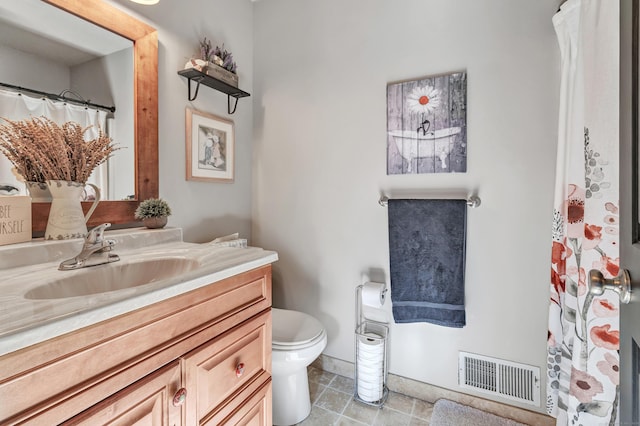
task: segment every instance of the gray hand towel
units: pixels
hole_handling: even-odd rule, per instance
[[[463,327],[465,323],[464,296],[464,282],[467,200],[412,200],[390,199],[388,205],[390,266],[392,311],[396,323],[427,322],[450,327]]]

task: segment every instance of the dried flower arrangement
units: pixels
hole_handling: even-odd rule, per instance
[[[86,183],[93,170],[108,159],[118,147],[100,130],[97,138],[90,140],[85,140],[84,135],[90,127],[82,128],[77,122],[68,121],[61,126],[43,116],[20,121],[14,121],[2,118],[7,123],[0,125],[0,150],[14,166],[19,174],[27,181],[43,182],[49,180],[61,180]]]
[[[224,43],[222,47],[216,46],[214,50],[212,47],[211,41],[205,37],[200,42],[200,49],[201,59],[205,61],[214,63],[219,66],[235,74],[237,73],[237,65],[233,59],[232,53],[224,49]]]
[[[200,55],[202,60],[209,62],[213,62],[213,51],[211,41],[204,37],[200,42]]]

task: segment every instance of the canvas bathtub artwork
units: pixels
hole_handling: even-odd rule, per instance
[[[424,79],[388,84],[387,89],[387,174],[411,174],[467,172],[466,84],[467,76],[463,71]]]

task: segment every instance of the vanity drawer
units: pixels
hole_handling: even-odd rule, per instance
[[[202,426],[272,426],[272,384],[270,379],[265,382],[256,391],[255,389],[259,384],[249,387],[230,404],[217,412],[199,424]]]
[[[185,355],[183,359],[186,378],[185,382],[188,392],[198,396],[194,398],[187,398],[187,424],[193,425],[197,424],[234,398],[246,388],[255,382],[263,382],[270,376],[271,368],[271,312],[267,311],[238,326],[223,335]]]

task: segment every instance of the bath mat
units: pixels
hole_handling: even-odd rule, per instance
[[[527,425],[486,412],[445,399],[441,399],[435,402],[431,419],[430,426],[527,426]]]

